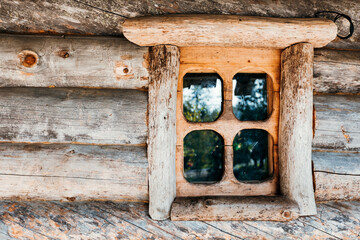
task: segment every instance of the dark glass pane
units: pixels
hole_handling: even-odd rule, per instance
[[[247,129],[239,132],[235,137],[233,144],[233,149],[234,155],[233,164],[234,174],[236,178],[240,181],[255,180],[262,180],[266,179],[270,177],[269,169],[268,140],[268,134],[265,130],[251,129]]]
[[[188,133],[184,139],[184,176],[187,181],[191,183],[212,183],[220,181],[222,177],[223,173],[224,146],[224,142],[222,137],[217,133],[211,130],[199,130]]]
[[[242,121],[248,121],[265,120],[267,117],[267,93],[266,74],[259,74],[239,73],[234,76],[233,81],[233,98],[232,102],[233,108],[233,112],[238,119]]]
[[[216,120],[219,116],[221,112],[222,108],[222,82],[221,78],[218,74],[214,73],[187,73],[183,79],[183,113],[186,119],[191,122],[211,122]]]

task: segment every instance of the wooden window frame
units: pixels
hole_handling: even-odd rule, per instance
[[[132,42],[141,46],[152,46],[149,50],[149,116],[148,127],[149,131],[148,144],[149,178],[149,213],[152,218],[158,220],[167,219],[171,215],[171,220],[262,220],[285,221],[293,219],[300,215],[316,215],[316,208],[312,178],[311,155],[313,103],[313,48],[324,46],[336,37],[337,27],[332,21],[324,19],[292,19],[249,17],[230,15],[173,15],[171,16],[155,16],[127,19],[123,25],[124,36]],[[180,60],[179,47],[234,47],[258,49],[281,49],[281,60],[279,130],[279,168],[280,196],[256,197],[240,197],[176,198],[175,158],[176,148],[176,100],[178,87]]]

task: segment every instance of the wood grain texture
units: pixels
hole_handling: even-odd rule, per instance
[[[301,43],[292,46],[284,50],[281,55],[281,79],[280,102],[279,144],[279,158],[280,188],[282,194],[294,200],[300,206],[300,215],[312,215],[316,214],[316,209],[312,179],[311,160],[312,125],[313,109],[313,46],[308,43]]]
[[[352,200],[360,200],[360,152],[333,152],[313,151],[312,157],[314,164],[315,186],[315,195],[317,201]]]
[[[181,47],[206,46],[231,47],[258,48],[270,48],[283,49],[298,42],[308,42],[317,47],[323,47],[336,38],[337,28],[335,23],[327,19],[311,18],[302,19],[280,18],[248,17],[250,16],[200,14],[196,15],[176,15],[151,16],[126,19],[122,26],[124,36],[130,41],[141,46],[153,46],[161,44],[169,44]]]
[[[146,111],[147,93],[142,91],[132,90],[106,90],[84,89],[54,88],[50,89],[46,88],[0,88],[0,116],[1,120],[0,127],[0,142],[27,142],[66,143],[99,144],[145,144],[147,136]]]
[[[135,0],[131,1],[115,0],[105,0],[101,1],[85,0],[78,1],[68,0],[49,0],[45,2],[38,0],[25,0],[22,5],[10,0],[1,0],[0,17],[0,31],[23,33],[77,34],[90,35],[113,35],[117,36],[122,34],[122,23],[125,17],[130,18],[138,16],[142,16],[172,14],[232,14],[248,16],[308,18],[313,17],[315,13],[319,11],[330,10],[337,11],[349,15],[353,20],[356,29],[359,29],[360,23],[360,7],[357,0],[345,0],[341,1],[335,0],[322,1],[312,0],[301,0],[297,1],[279,0],[278,1],[268,0],[257,1],[255,0],[205,0],[191,1],[175,0],[171,1],[155,0]],[[355,48],[360,49],[360,31],[355,31],[353,37],[343,40],[338,38],[327,46],[339,48]],[[344,35],[348,34],[348,26],[347,22],[340,19],[339,24],[340,33]],[[328,19],[333,19],[335,15],[327,15]]]
[[[148,76],[146,56],[148,49],[139,47],[122,38],[111,38],[91,37],[93,38],[70,37],[22,36],[0,35],[0,49],[1,55],[0,68],[2,73],[0,77],[0,87],[16,87],[20,86],[37,87],[76,87],[109,88],[138,89],[148,88]],[[19,53],[24,50],[32,50],[39,56],[39,60],[36,66],[29,68],[20,64]]]
[[[314,96],[314,104],[316,111],[316,126],[315,137],[313,141],[313,148],[318,149],[335,149],[341,151],[349,151],[360,152],[360,96],[322,95]]]
[[[171,205],[176,195],[175,154],[176,156],[176,97],[178,80],[180,56],[179,50],[176,46],[160,45],[149,49],[150,76],[149,89],[149,101],[148,146],[149,176],[149,213],[152,218],[158,220],[162,220],[169,217]]]
[[[296,203],[283,197],[194,197],[190,198],[176,198],[173,204],[171,215],[171,220],[178,221],[191,221],[195,220],[200,221],[229,221],[233,220],[240,221],[289,221],[297,219],[299,215],[299,209]]]
[[[322,93],[355,93],[355,94],[360,92],[360,51],[356,50],[342,50],[322,49],[318,49],[315,51],[314,62],[314,91]]]
[[[147,171],[148,167],[145,147],[125,146],[106,146],[50,144],[0,144],[0,178],[2,183],[0,189],[0,199],[46,200],[76,201],[93,200],[116,200],[139,201],[148,200],[148,194]]]

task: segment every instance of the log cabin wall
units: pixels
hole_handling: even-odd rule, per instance
[[[292,3],[281,1],[275,3],[268,1],[253,4],[221,1],[179,2],[174,5],[167,5],[162,0],[155,4],[147,1],[133,1],[125,5],[119,1],[81,2],[66,0],[61,2],[53,0],[51,8],[41,1],[30,1],[26,4],[18,4],[12,1],[1,1],[0,6],[0,55],[0,87],[1,108],[0,139],[0,197],[8,199],[73,200],[105,200],[148,201],[147,123],[148,93],[148,48],[139,47],[118,36],[122,34],[121,25],[125,17],[154,14],[206,12],[264,16],[297,17],[312,17],[315,10],[336,10],[352,16],[356,30],[360,23],[360,6],[354,1],[343,2],[335,1],[317,2],[299,1]],[[315,193],[318,201],[360,199],[360,156],[360,35],[358,30],[350,39],[337,39],[324,48],[315,50],[314,67],[314,103],[316,111],[315,132],[312,157],[314,164]],[[24,50],[35,51],[39,57],[37,65],[31,68],[22,66],[19,54]],[[15,33],[48,34],[52,36],[15,35]],[[73,35],[106,35],[106,37],[68,36]]]

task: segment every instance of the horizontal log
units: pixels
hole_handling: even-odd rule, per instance
[[[6,0],[2,0],[0,10],[0,31],[23,33],[32,33],[69,34],[100,35],[122,35],[122,23],[124,19],[139,16],[154,15],[177,14],[232,14],[248,16],[309,18],[314,16],[317,11],[332,10],[347,14],[351,17],[354,23],[355,29],[359,29],[360,23],[360,5],[355,1],[339,1],[335,0],[323,1],[309,0],[287,1],[282,0],[280,1],[266,0],[258,1],[253,0],[249,1],[227,1],[221,0],[181,1],[177,0],[171,1],[156,0],[150,1],[137,0],[129,1],[109,0],[97,1],[85,0],[79,1],[67,0],[27,1],[20,4],[16,1]],[[352,37],[348,39],[337,39],[329,44],[328,46],[339,48],[356,48],[360,49],[360,31],[355,31]],[[349,25],[347,20],[339,19],[340,34],[347,35]],[[329,19],[334,19],[335,14],[326,14]]]
[[[0,187],[0,199],[53,200],[73,201],[76,200],[126,200],[139,201],[148,199],[147,167],[146,147],[73,145],[51,144],[6,144],[2,143],[0,146],[0,180],[2,183]]]
[[[147,88],[148,84],[148,73],[146,68],[147,64],[146,58],[147,48],[141,48],[122,38],[106,38],[94,37],[90,38],[68,37],[64,38],[58,37],[13,36],[2,35],[0,38],[0,51],[1,55],[0,68],[2,73],[0,77],[0,87],[16,87],[20,86],[37,87],[76,87],[109,88],[140,89]],[[21,61],[20,53],[24,50],[32,50],[39,58],[38,63],[31,67],[25,66]]]
[[[315,50],[314,63],[314,89],[316,92],[327,93],[337,93],[341,92],[348,93],[360,93],[360,51],[352,50],[340,50],[320,49]]]
[[[335,23],[327,19],[311,18],[304,19],[286,18],[274,18],[254,17],[231,15],[199,15],[173,15],[141,17],[128,19],[123,24],[123,33],[126,38],[137,45],[144,46],[153,46],[163,44],[169,44],[181,47],[206,46],[233,47],[258,48],[272,48],[283,49],[297,43],[304,42],[309,42],[315,47],[322,47],[335,39],[337,32],[337,28]]]
[[[147,125],[146,121],[147,101],[147,93],[142,91],[134,90],[109,90],[58,88],[0,88],[0,120],[0,142],[24,142],[69,143],[92,144],[145,144],[147,137]]]
[[[299,217],[299,209],[296,203],[283,197],[193,197],[191,198],[176,198],[172,206],[171,215],[171,220],[180,221],[190,221],[194,220],[203,221],[220,221],[225,220],[229,221],[233,220],[246,221],[260,220],[265,221],[290,221]]]
[[[85,87],[108,88],[143,89],[148,87],[147,55],[148,47],[138,47],[121,38],[109,38],[87,37],[80,38],[70,37],[63,38],[55,37],[0,35],[0,54],[3,60],[0,64],[1,73],[0,80],[0,87]],[[316,49],[314,63],[314,91],[321,93],[358,93],[360,89],[360,51],[348,51],[324,49]],[[39,54],[39,65],[29,69],[20,64],[19,53],[24,50],[31,50]],[[69,54],[67,58],[60,57],[66,55]]]
[[[348,151],[360,151],[360,96],[322,95],[314,95],[314,104],[316,111],[316,127],[315,136],[313,140],[313,148],[320,149],[334,149]]]

